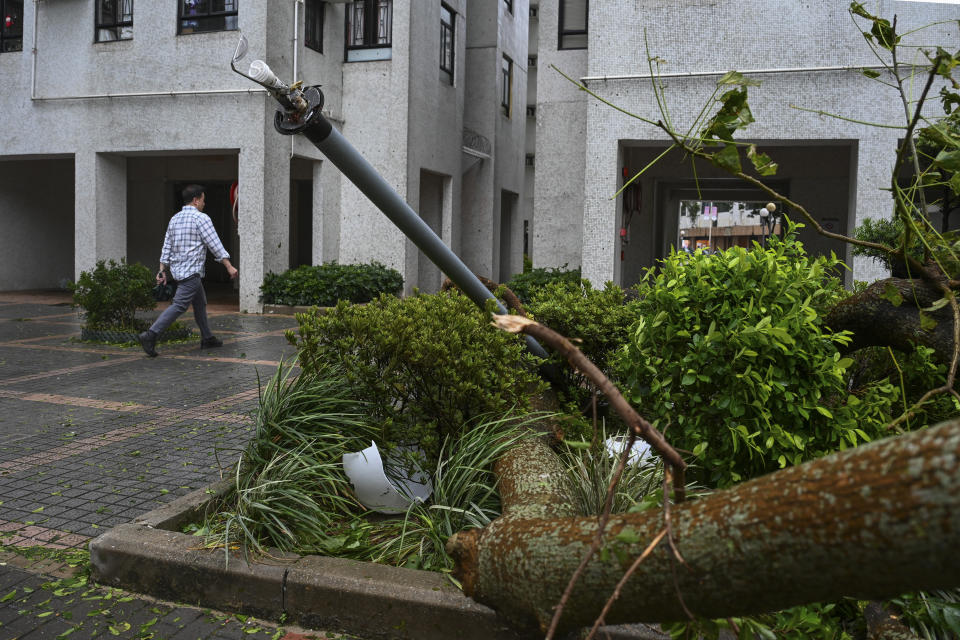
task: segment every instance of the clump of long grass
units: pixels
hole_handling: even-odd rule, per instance
[[[605,429],[601,427],[594,442],[567,442],[561,454],[566,468],[566,490],[575,508],[583,515],[599,515],[603,513],[609,486],[614,476],[619,460],[619,455],[613,455],[604,444],[608,436]],[[662,459],[651,452],[634,461],[628,461],[614,494],[611,513],[622,513],[660,506],[662,499],[664,470]],[[704,488],[692,483],[687,483],[687,497],[693,498],[704,494]]]
[[[255,433],[235,467],[235,486],[210,528],[215,541],[227,547],[236,546],[262,553],[269,547],[296,552],[320,546],[338,528],[340,519],[352,517],[357,505],[341,466],[342,453],[364,449],[375,436],[375,430],[363,419],[361,404],[351,398],[341,376],[331,367],[293,377],[294,366],[281,364],[260,393],[258,409],[255,414]]]
[[[495,461],[525,438],[536,436],[534,422],[544,419],[544,414],[529,414],[524,416],[509,415],[501,418],[482,418],[467,426],[457,438],[448,437],[442,445],[438,462],[433,473],[433,495],[428,503],[413,502],[402,517],[387,522],[371,523],[371,544],[355,557],[378,562],[444,572],[452,568],[452,561],[444,550],[448,538],[457,532],[465,529],[485,526],[500,515],[500,500],[492,468]]]

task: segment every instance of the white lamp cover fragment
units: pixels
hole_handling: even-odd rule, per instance
[[[358,452],[344,454],[342,463],[345,472],[353,486],[356,497],[365,506],[375,511],[388,514],[404,513],[413,501],[425,502],[433,492],[432,483],[428,475],[420,469],[409,469],[410,464],[403,456],[404,448],[398,448],[398,454],[387,458],[387,465],[393,472],[389,478],[384,470],[384,463],[376,444],[372,442],[370,447]]]
[[[636,465],[643,461],[643,459],[652,455],[650,444],[639,438],[637,438],[628,456],[628,464]],[[613,436],[605,439],[605,447],[608,453],[611,457],[620,458],[630,439],[626,436]]]

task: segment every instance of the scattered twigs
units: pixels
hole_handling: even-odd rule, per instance
[[[653,551],[656,547],[667,534],[667,530],[665,527],[648,545],[642,553],[635,560],[618,583],[614,591],[611,595],[587,636],[585,640],[591,640],[595,635],[597,631],[605,622],[605,617],[609,610],[620,595],[621,589],[626,582],[634,573],[640,565]]]
[[[678,502],[682,502],[685,496],[685,472],[686,464],[678,452],[666,442],[662,434],[643,418],[632,408],[613,383],[576,347],[562,335],[528,318],[517,316],[498,315],[493,318],[494,326],[511,333],[523,333],[537,338],[565,357],[572,367],[580,372],[586,377],[607,397],[614,408],[631,430],[631,434],[643,438],[665,461],[674,471],[674,491]]]

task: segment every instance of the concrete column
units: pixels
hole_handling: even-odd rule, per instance
[[[288,242],[289,238],[290,159],[288,139],[273,132],[272,125],[264,130],[267,137],[262,147],[255,146],[241,148],[239,159],[239,176],[241,211],[239,218],[240,244],[240,311],[261,312],[262,306],[259,300],[260,288],[267,273],[281,273],[289,268]]]
[[[893,211],[893,199],[889,189],[891,183],[892,161],[898,138],[882,132],[880,134],[861,139],[857,148],[853,153],[857,163],[851,169],[851,179],[855,181],[854,199],[849,209],[855,213],[853,224],[848,227],[852,235],[854,227],[862,224],[865,219],[890,219]],[[859,256],[854,258],[852,263],[853,279],[870,282],[890,276],[888,272],[880,263],[868,257]]]
[[[584,208],[582,226],[582,242],[581,257],[582,277],[588,279],[597,287],[602,287],[605,282],[615,280],[617,273],[617,250],[619,243],[616,226],[618,200],[610,199],[610,195],[617,192],[617,152],[609,147],[616,144],[599,132],[594,135],[589,135],[592,122],[588,122],[584,186]]]
[[[127,166],[125,157],[83,150],[75,155],[75,254],[74,277],[78,278],[81,271],[91,270],[99,259],[111,259],[118,260],[126,256],[127,200]]]
[[[323,161],[313,161],[312,166],[312,173],[313,177],[312,184],[312,264],[317,265],[322,264],[325,258],[324,253],[324,200]]]

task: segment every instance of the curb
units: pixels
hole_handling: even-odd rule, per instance
[[[232,552],[228,562],[224,550],[202,549],[200,538],[177,532],[183,525],[196,520],[219,497],[231,488],[231,480],[224,480],[177,499],[126,524],[120,525],[89,542],[93,579],[99,583],[178,602],[296,623],[305,627],[362,635],[369,640],[446,640],[453,637],[464,640],[517,640],[543,637],[535,632],[515,632],[495,611],[468,598],[438,573],[408,569],[338,558],[277,553],[272,558],[250,563],[240,554]],[[615,640],[667,638],[643,625],[604,628]]]

